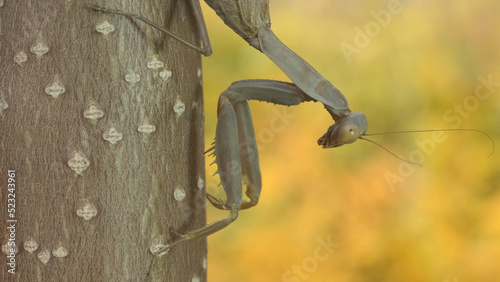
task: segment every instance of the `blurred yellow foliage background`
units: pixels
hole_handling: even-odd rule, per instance
[[[333,122],[320,103],[305,103],[295,108],[250,101],[259,146],[263,186],[260,202],[255,208],[242,211],[237,221],[224,230],[209,237],[208,281],[454,281],[500,281],[500,151],[490,157],[491,143],[485,136],[473,132],[420,133],[371,137],[402,157],[422,161],[423,167],[406,165],[375,146],[363,141],[329,150],[321,149],[315,142]],[[283,42],[313,66],[345,94],[352,111],[362,111],[367,115],[370,132],[442,128],[473,128],[485,131],[500,145],[500,2],[495,0],[473,1],[397,1],[391,0],[335,1],[271,0],[272,29]],[[206,119],[206,148],[214,141],[216,122],[216,108],[218,97],[233,81],[256,78],[290,81],[266,56],[251,47],[231,30],[203,3],[204,13],[214,51],[213,55],[203,60]],[[222,187],[216,187],[220,179],[212,176],[216,168],[208,165],[213,159],[207,156],[207,191],[223,198]],[[227,217],[227,212],[216,210],[207,203],[208,222]],[[276,120],[286,114],[286,121]]]

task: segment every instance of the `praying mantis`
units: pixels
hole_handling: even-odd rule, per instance
[[[304,60],[282,43],[270,28],[269,1],[265,0],[204,0],[229,27],[256,49],[262,52],[272,61],[293,81],[287,82],[259,79],[237,81],[221,94],[218,103],[218,119],[216,130],[215,145],[207,151],[213,152],[223,188],[227,197],[225,202],[207,193],[207,200],[217,208],[230,211],[228,217],[182,235],[178,240],[158,250],[157,254],[165,253],[168,249],[181,242],[207,236],[224,228],[237,219],[239,210],[256,206],[260,196],[262,185],[256,140],[250,111],[247,100],[263,101],[281,105],[292,106],[308,101],[321,102],[335,122],[319,140],[318,144],[324,148],[332,148],[351,143],[362,137],[367,132],[367,123],[365,115],[360,112],[351,112],[347,100],[341,92]],[[199,0],[187,0],[193,9],[197,24],[201,34],[202,48],[188,42],[164,28],[137,14],[95,6],[89,6],[95,10],[124,15],[147,23],[170,35],[180,42],[206,56],[210,55],[212,51]],[[242,178],[246,184],[246,194],[249,200],[243,201],[243,191]]]
[[[310,65],[281,42],[270,28],[269,1],[265,0],[204,0],[229,27],[253,47],[263,53],[273,62],[290,78],[291,82],[286,82],[260,79],[236,81],[221,94],[218,103],[218,120],[216,130],[215,145],[208,150],[214,155],[223,188],[227,197],[224,201],[207,193],[207,200],[217,208],[230,211],[228,217],[182,235],[175,241],[158,249],[155,253],[155,258],[165,253],[174,246],[185,241],[205,237],[225,228],[237,219],[239,211],[257,205],[261,193],[262,185],[257,146],[250,110],[247,101],[254,100],[289,106],[293,106],[310,101],[322,103],[335,122],[318,140],[318,145],[324,148],[333,148],[352,143],[366,135],[368,126],[365,115],[361,112],[352,112],[346,99],[342,93]],[[201,36],[202,48],[187,41],[140,15],[96,6],[89,6],[95,10],[124,15],[144,22],[168,34],[180,42],[206,56],[210,55],[212,51],[199,0],[187,0],[192,7]],[[246,196],[250,199],[244,201],[242,179],[246,185]]]

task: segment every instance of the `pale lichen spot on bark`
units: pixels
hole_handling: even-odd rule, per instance
[[[51,257],[50,251],[46,249],[44,250],[39,252],[37,256],[40,261],[44,264],[47,264],[49,261]]]
[[[41,36],[40,36],[36,42],[32,47],[31,45],[30,52],[31,52],[37,56],[39,58],[40,58],[49,51],[49,47],[45,42]]]
[[[4,6],[4,0],[0,0],[0,8]]]
[[[157,127],[148,123],[150,122],[146,121],[144,122],[138,126],[137,130],[141,133],[149,134],[155,132]]]
[[[108,21],[106,20],[104,20],[96,24],[95,29],[98,33],[100,33],[104,35],[107,35],[115,31],[115,26]]]
[[[87,159],[85,155],[79,152],[73,152],[72,157],[68,162],[68,166],[79,175],[81,175],[88,167],[90,163],[88,159]]]
[[[200,282],[201,281],[199,276],[195,274],[192,278],[191,281],[192,282]]]
[[[26,53],[22,51],[21,51],[16,54],[15,54],[13,59],[15,63],[19,65],[20,66],[25,62],[27,61],[28,57]]]
[[[38,249],[38,243],[35,239],[30,237],[24,243],[24,249],[30,253],[32,253]]]
[[[174,196],[175,200],[179,201],[179,202],[183,201],[186,197],[186,192],[181,187],[177,187],[174,191]]]
[[[4,109],[5,111],[8,107],[9,106],[7,102],[2,98],[0,98],[0,114]]]
[[[119,132],[118,131],[115,127],[111,127],[106,131],[105,131],[103,135],[103,139],[111,143],[111,144],[115,144],[123,139],[123,134]]]
[[[66,88],[65,87],[60,80],[58,75],[55,75],[50,83],[46,86],[45,91],[45,93],[53,97],[53,98],[57,98],[62,94],[66,92]]]
[[[18,253],[18,249],[17,244],[13,246],[9,246],[9,241],[5,241],[5,242],[2,246],[2,253],[6,255],[10,255],[12,250],[13,248],[16,255]]]
[[[194,100],[191,106],[192,111],[193,110],[197,110],[200,111],[200,109],[198,101]]]
[[[199,67],[197,70],[197,74],[198,78],[201,78],[202,76],[202,71]]]
[[[140,75],[136,73],[132,70],[129,70],[125,75],[125,81],[126,81],[132,85],[134,85],[140,81]]]
[[[200,177],[199,177],[197,185],[198,189],[201,190],[204,188],[204,184],[205,184],[203,179]]]
[[[69,252],[68,251],[62,244],[63,243],[59,243],[52,251],[52,255],[57,258],[63,258],[67,257]]]
[[[208,266],[208,262],[207,257],[203,257],[202,263],[202,267],[204,271],[206,271]]]
[[[148,60],[147,64],[147,68],[153,70],[157,70],[164,67],[164,63],[158,59],[158,55],[156,54],[155,54]]]
[[[82,200],[76,212],[78,216],[83,218],[83,219],[87,221],[92,219],[93,218],[97,215],[98,211],[95,205],[89,201],[85,199],[83,200]]]
[[[185,110],[185,104],[179,100],[178,99],[174,105],[174,111],[179,117]]]
[[[168,81],[172,75],[172,71],[165,69],[163,69],[159,74],[159,75],[163,80]]]
[[[95,105],[96,104],[90,103],[87,108],[84,112],[84,117],[93,121],[94,121],[103,117],[104,116],[104,112]]]
[[[149,249],[152,254],[155,255],[163,248],[166,247],[166,246],[163,241],[164,240],[159,237],[157,237],[153,239],[150,245],[150,249]],[[167,252],[169,251],[168,249]]]

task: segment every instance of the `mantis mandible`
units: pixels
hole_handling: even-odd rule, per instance
[[[223,188],[228,198],[225,202],[207,193],[207,200],[218,209],[230,210],[228,217],[182,235],[179,239],[157,251],[155,257],[165,253],[169,248],[183,241],[204,237],[223,229],[237,219],[239,210],[253,207],[258,203],[262,185],[256,140],[249,107],[247,101],[254,100],[289,106],[298,105],[303,102],[310,101],[321,102],[334,121],[325,134],[318,139],[318,144],[324,148],[332,148],[352,143],[358,139],[370,140],[363,138],[367,131],[367,123],[365,115],[360,112],[352,112],[344,95],[310,65],[281,42],[270,28],[269,0],[204,0],[229,27],[256,49],[262,52],[270,59],[290,78],[292,82],[286,82],[260,79],[256,80],[243,80],[234,83],[220,95],[218,103],[218,120],[216,130],[215,145],[207,151],[213,152]],[[202,48],[188,42],[164,28],[137,14],[93,6],[89,7],[95,10],[128,16],[144,22],[168,34],[180,42],[206,56],[210,55],[212,51],[199,0],[187,0],[193,8],[198,28],[201,33]],[[250,200],[243,201],[243,191],[242,178],[246,184],[246,194]],[[471,129],[457,129],[461,130],[478,131]]]

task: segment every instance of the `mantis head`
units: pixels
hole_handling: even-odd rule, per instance
[[[318,144],[324,148],[331,148],[340,146],[346,144],[352,143],[363,136],[367,130],[367,123],[365,115],[361,112],[353,112],[342,118],[336,121],[333,125],[329,127],[327,131],[322,137],[318,139]]]
[[[353,112],[341,118],[337,119],[333,125],[329,127],[326,133],[322,137],[318,139],[318,144],[324,148],[332,148],[341,146],[345,144],[349,144],[359,139],[367,141],[380,147],[398,159],[405,162],[416,165],[422,165],[421,163],[401,158],[383,146],[369,139],[362,137],[365,136],[372,136],[386,134],[413,133],[422,132],[467,131],[478,132],[489,138],[492,144],[492,150],[488,158],[495,152],[495,144],[492,138],[486,133],[480,130],[472,129],[433,129],[421,130],[397,131],[381,133],[367,134],[367,123],[365,115],[360,112]]]

